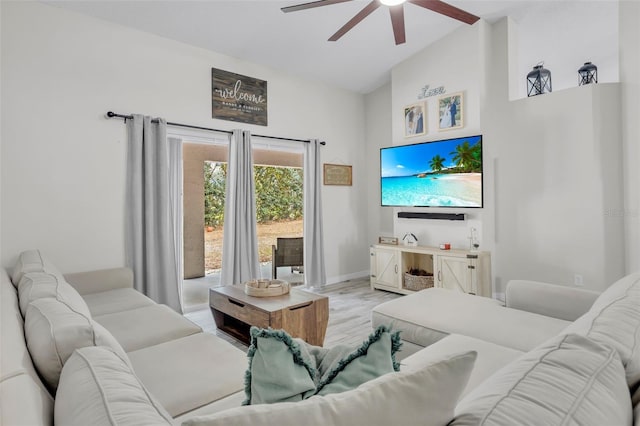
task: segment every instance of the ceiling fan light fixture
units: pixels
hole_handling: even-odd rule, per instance
[[[386,6],[394,6],[399,5],[405,2],[407,0],[380,0],[380,3]]]

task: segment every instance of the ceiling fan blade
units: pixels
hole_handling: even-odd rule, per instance
[[[350,1],[353,0],[320,0],[307,3],[296,5],[281,8],[282,11],[286,13],[314,8],[324,6]]]
[[[329,41],[336,41],[339,39],[351,29],[365,18],[379,7],[381,6],[378,0],[373,0],[364,8],[333,35],[329,39]]]
[[[405,34],[404,9],[402,3],[400,5],[389,7],[389,11],[390,13],[395,40],[396,45],[402,44],[406,42]]]
[[[471,25],[480,19],[480,18],[463,10],[439,0],[407,0],[411,3],[433,11],[468,24]]]

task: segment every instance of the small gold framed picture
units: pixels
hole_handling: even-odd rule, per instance
[[[352,186],[352,166],[348,165],[331,164],[325,163],[323,166],[323,181],[324,185],[333,185]]]

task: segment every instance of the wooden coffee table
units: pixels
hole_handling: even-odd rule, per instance
[[[283,329],[293,337],[299,337],[313,345],[322,346],[325,336],[329,316],[328,303],[328,297],[314,294],[292,288],[289,294],[272,297],[254,297],[245,295],[243,285],[229,285],[227,286],[210,288],[210,306],[217,328],[228,333],[246,343],[250,342],[250,327],[255,326],[263,328]]]

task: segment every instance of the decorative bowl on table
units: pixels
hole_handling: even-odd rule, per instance
[[[244,291],[246,295],[257,297],[270,297],[283,295],[289,293],[290,289],[290,285],[287,281],[279,280],[269,280],[262,279],[258,280],[251,280],[244,283]]]

